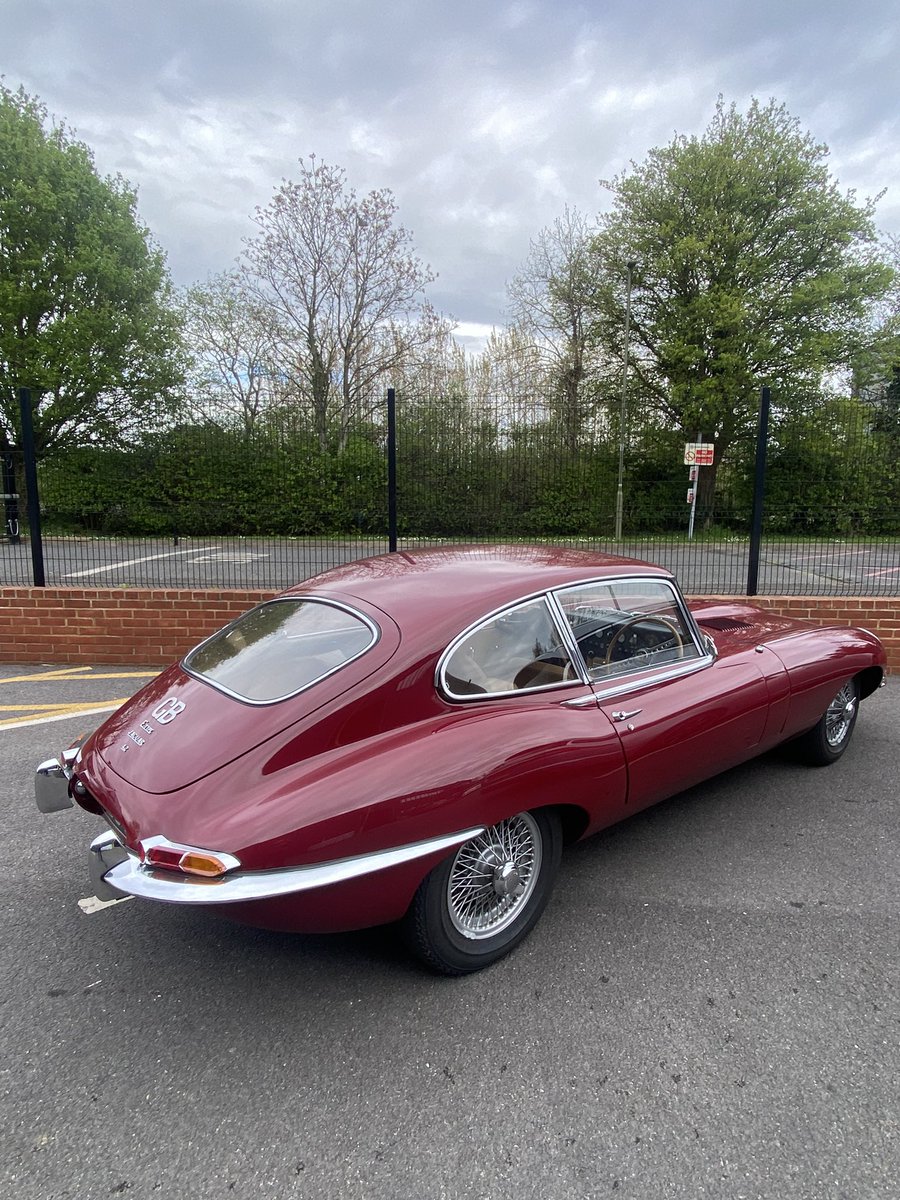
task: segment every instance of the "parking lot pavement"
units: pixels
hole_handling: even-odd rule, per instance
[[[21,722],[0,728],[0,911],[4,932],[0,962],[0,1190],[16,1200],[260,1196],[286,1200],[595,1200],[896,1200],[900,1165],[900,895],[900,679],[865,701],[851,747],[838,765],[814,771],[773,753],[669,800],[566,852],[554,900],[533,934],[515,953],[485,972],[458,981],[431,977],[408,960],[389,930],[323,938],[264,933],[177,908],[134,901],[88,912],[87,844],[102,825],[79,810],[42,816],[33,803],[33,766],[103,715],[90,714],[141,684],[129,671],[57,675],[9,668],[2,672],[5,704],[22,703]],[[44,705],[74,704],[47,725]]]
[[[356,558],[387,552],[386,539],[264,538],[179,539],[79,538],[49,538],[44,543],[46,582],[51,585],[216,588],[225,587],[282,589]],[[855,595],[894,594],[900,584],[900,542],[883,540],[863,542],[822,539],[789,542],[764,538],[759,565],[758,594],[836,594]],[[600,542],[596,547],[672,568],[686,593],[743,592],[747,582],[749,541],[693,542],[648,537],[634,542]],[[0,555],[0,584],[28,585],[32,582],[32,567],[25,543]],[[400,550],[415,550],[421,544],[412,538],[401,541]]]
[[[88,729],[98,725],[104,715],[120,707],[132,693],[159,673],[157,669],[136,670],[129,667],[118,668],[81,666],[53,667],[17,667],[0,667],[0,729],[84,719]]]

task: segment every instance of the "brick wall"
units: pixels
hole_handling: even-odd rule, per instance
[[[0,587],[0,661],[31,663],[106,663],[164,666],[247,609],[275,593],[261,590],[119,589],[40,588]]]
[[[137,664],[163,667],[245,610],[275,593],[263,590],[119,589],[38,588],[0,587],[0,662]],[[807,618],[822,624],[861,625],[878,634],[885,643],[891,668],[900,670],[900,598],[790,597],[755,597],[753,602],[780,614]],[[746,597],[718,597],[746,602]]]
[[[876,634],[884,644],[887,652],[889,669],[893,672],[900,671],[900,597],[863,597],[859,598],[837,597],[758,596],[752,598],[728,596],[711,598],[750,603],[788,617],[807,619],[822,625],[829,624],[863,627]]]

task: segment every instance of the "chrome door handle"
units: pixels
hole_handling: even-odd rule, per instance
[[[611,714],[614,720],[618,722],[625,721],[634,716],[642,712],[642,709],[638,708],[639,709],[627,711],[623,710],[613,711]]]

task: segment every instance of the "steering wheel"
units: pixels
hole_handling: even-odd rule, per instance
[[[634,626],[644,622],[654,622],[662,626],[670,633],[675,645],[676,658],[682,658],[684,651],[684,643],[679,630],[675,623],[666,617],[638,615],[627,620],[622,624],[610,640],[605,657],[605,664],[611,664],[614,649],[628,630]],[[651,653],[655,647],[651,647],[646,653]]]

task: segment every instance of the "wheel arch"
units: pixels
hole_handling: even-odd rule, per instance
[[[863,699],[875,692],[882,684],[884,677],[884,669],[879,666],[871,666],[863,669],[855,676],[859,691],[860,699]]]
[[[560,819],[564,846],[578,841],[585,833],[590,823],[590,816],[586,810],[578,805],[566,804],[541,806],[555,811]]]

